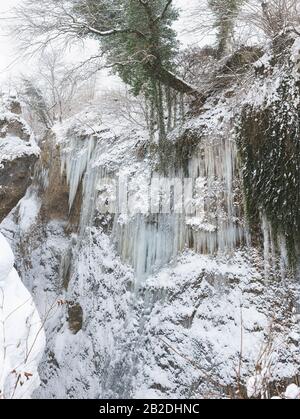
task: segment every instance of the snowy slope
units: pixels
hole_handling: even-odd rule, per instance
[[[22,283],[14,267],[14,259],[13,254],[7,242],[0,232],[0,398],[30,398],[33,391],[39,386],[40,382],[39,375],[37,370],[45,345],[45,337],[42,323],[32,298],[30,294]]]

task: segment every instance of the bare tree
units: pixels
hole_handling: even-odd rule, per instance
[[[51,49],[43,52],[39,61],[38,67],[33,76],[28,77],[23,77],[20,90],[19,95],[30,111],[44,127],[49,128],[57,121],[61,122],[67,117],[78,110],[79,102],[85,102],[87,98],[93,94],[95,78],[86,77],[87,67],[79,65],[75,67],[71,64],[67,64],[63,58],[62,50]]]
[[[182,93],[195,93],[195,88],[179,78],[162,64],[160,47],[156,42],[159,25],[168,19],[168,11],[172,4],[172,0],[165,0],[165,4],[159,15],[153,15],[150,0],[136,0],[143,10],[147,18],[147,33],[135,28],[133,23],[130,27],[124,24],[126,12],[120,1],[100,1],[87,0],[79,2],[67,0],[27,0],[25,4],[16,8],[17,25],[15,25],[15,31],[24,47],[31,53],[45,50],[50,43],[61,42],[65,45],[75,41],[81,41],[89,37],[99,40],[106,38],[122,35],[130,36],[130,40],[135,39],[142,40],[144,45],[148,45],[147,50],[141,50],[121,62],[116,62],[111,65],[124,66],[137,62],[158,81]]]
[[[212,7],[205,7],[205,0],[199,0],[199,5],[191,13],[189,25],[187,25],[186,32],[197,33],[202,32],[203,36],[210,37],[216,36],[217,40],[215,47],[216,54],[221,52],[230,53],[244,45],[250,45],[266,39],[277,40],[279,35],[290,33],[300,35],[300,0],[228,0],[224,1],[220,0],[206,0],[206,4]],[[234,7],[227,7],[234,3]],[[198,19],[195,19],[195,14]]]
[[[288,32],[293,32],[299,35],[300,34],[296,27],[300,25],[300,5],[299,0],[254,0],[247,0],[247,1],[239,17],[239,20],[245,23],[247,22],[255,26],[269,37],[273,39],[279,35]]]

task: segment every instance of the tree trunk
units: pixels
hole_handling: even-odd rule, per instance
[[[180,97],[180,113],[182,125],[184,123],[185,119],[185,111],[184,100],[184,96],[181,92]]]
[[[178,104],[177,97],[178,93],[176,92],[174,92],[174,103],[173,108],[174,106],[173,115],[173,127],[175,128],[177,125],[177,108]]]
[[[167,128],[168,132],[170,132],[172,128],[172,98],[171,91],[170,87],[166,87],[166,100],[167,104],[168,114]]]
[[[194,95],[199,96],[200,94],[197,89],[184,81],[171,72],[167,70],[162,66],[158,62],[153,63],[149,63],[145,64],[145,65],[148,70],[153,76],[154,78],[163,84],[181,93]]]
[[[154,102],[152,98],[151,97],[150,104],[149,122],[149,129],[150,137],[150,141],[153,142],[155,138],[155,115]]]
[[[161,142],[165,140],[166,136],[165,123],[164,116],[163,95],[161,84],[160,82],[157,82],[155,88],[155,94],[156,108],[158,120],[159,136],[159,142]]]

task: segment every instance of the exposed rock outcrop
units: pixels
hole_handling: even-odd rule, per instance
[[[0,104],[0,222],[4,219],[7,214],[12,210],[24,195],[31,182],[34,166],[38,158],[39,153],[39,149],[35,142],[33,135],[26,123],[20,115],[21,111],[20,104],[14,99],[3,100]]]

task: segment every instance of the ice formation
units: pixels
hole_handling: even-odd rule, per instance
[[[69,149],[63,149],[62,158],[62,171],[66,171],[67,180],[69,187],[69,206],[71,210],[78,188],[83,176],[87,169],[88,164],[91,158],[92,152],[95,146],[95,138],[91,137],[85,140],[81,140],[76,137],[72,137],[70,140]]]
[[[83,200],[81,218],[81,232],[84,233],[86,227],[92,225],[95,216],[101,212],[99,205],[106,201],[115,201],[113,237],[123,261],[127,261],[134,267],[137,278],[141,279],[154,272],[175,258],[184,249],[189,248],[203,254],[229,253],[246,242],[247,232],[242,219],[237,164],[237,153],[230,123],[231,113],[222,108],[218,114],[204,115],[201,120],[193,123],[206,126],[205,136],[200,138],[197,147],[192,151],[186,167],[179,162],[176,171],[172,167],[164,180],[148,161],[141,162],[127,151],[130,146],[135,149],[140,139],[135,133],[129,132],[127,140],[124,136],[116,137],[108,130],[100,130],[98,134],[87,135],[80,138],[70,134],[71,130],[67,129],[62,144],[62,167],[65,168],[70,190],[70,208],[73,202],[81,180],[83,187]],[[165,193],[164,186],[158,186],[158,194],[154,200],[147,186],[152,185],[156,178],[161,182],[170,180],[171,189],[174,179],[181,184],[183,190],[187,191],[186,182],[190,182],[193,189],[191,196],[182,198],[182,208],[178,208],[180,197],[174,199],[176,208],[172,208],[171,197],[167,203],[171,211],[161,211],[162,203],[152,203]],[[109,189],[109,182],[105,183],[109,177],[114,178],[118,185],[119,179],[128,178],[129,191],[126,196],[128,202],[124,211],[120,189],[116,189],[116,197]],[[216,129],[212,132],[207,126],[222,116],[224,120],[223,135],[219,134]]]

